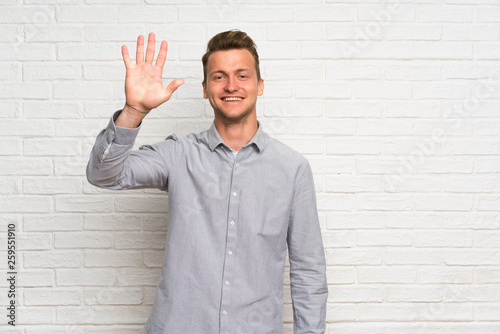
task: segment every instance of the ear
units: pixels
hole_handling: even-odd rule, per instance
[[[208,99],[207,91],[206,91],[207,89],[205,81],[202,82],[203,92],[203,97],[204,99]]]
[[[258,89],[257,94],[258,96],[262,96],[263,95],[264,85],[264,80],[261,78],[259,81],[258,85]]]

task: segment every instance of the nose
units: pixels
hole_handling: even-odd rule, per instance
[[[226,82],[225,89],[228,92],[233,92],[238,90],[238,87],[237,82],[234,77],[229,76]]]

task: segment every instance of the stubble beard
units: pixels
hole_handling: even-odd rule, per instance
[[[235,124],[244,123],[242,122],[248,118],[248,117],[256,107],[256,105],[255,104],[250,106],[241,113],[240,114],[235,116],[231,116],[226,113],[220,109],[216,107],[213,107],[214,113],[215,114],[226,124]]]

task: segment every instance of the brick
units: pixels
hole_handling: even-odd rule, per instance
[[[52,160],[49,158],[40,158],[18,157],[2,157],[2,164],[0,164],[0,175],[48,175],[52,174],[53,166]]]
[[[160,268],[156,268],[152,269],[122,269],[119,271],[117,280],[119,286],[157,286],[158,282],[160,278],[161,270]]]
[[[168,202],[167,198],[163,196],[147,197],[141,196],[141,198],[126,196],[128,197],[122,196],[124,197],[117,197],[115,200],[115,211],[118,212],[168,212]]]
[[[112,247],[113,241],[113,236],[109,234],[93,232],[55,232],[54,235],[54,247],[57,248],[108,248]]]
[[[105,23],[116,22],[117,18],[117,7],[113,6],[97,6],[61,6],[57,7],[56,12],[56,18],[57,22],[66,23]]]
[[[25,305],[45,306],[50,305],[80,305],[83,301],[83,296],[80,288],[75,288],[71,289],[37,288],[32,288],[30,289],[24,289],[23,293]]]
[[[121,249],[162,249],[165,247],[166,237],[165,233],[133,233],[130,232],[126,233],[120,233],[114,235],[114,248]]]
[[[278,22],[293,22],[295,19],[295,10],[296,9],[282,6],[280,7],[269,6],[263,7],[238,6],[237,14],[237,18],[238,22],[248,22],[252,23],[261,22],[263,23],[267,21]],[[217,16],[222,17],[227,16],[227,13],[222,12],[221,14],[217,14]],[[226,21],[230,22],[230,19],[234,16],[232,16]]]
[[[109,83],[105,83],[99,82],[100,83],[88,82],[77,82],[68,81],[64,82],[54,82],[54,97],[60,99],[90,99],[94,100],[99,99],[109,99],[112,95],[112,87]]]
[[[151,310],[151,307],[137,306],[104,306],[84,307],[72,306],[57,308],[56,323],[61,324],[94,324],[98,325],[131,324],[144,323],[149,315]]]
[[[40,6],[36,7],[24,6],[25,7],[17,6],[5,6],[0,9],[0,23],[23,24],[45,24],[54,21],[54,9],[47,6]]]
[[[65,102],[43,101],[26,101],[23,105],[23,117],[26,118],[51,119],[65,119],[80,118],[82,113],[82,108],[79,103],[75,102]]]
[[[116,280],[116,274],[114,270],[110,269],[105,269],[101,268],[97,269],[89,268],[83,269],[56,269],[56,281],[58,286],[110,286],[114,284]]]
[[[79,42],[83,41],[83,30],[80,26],[62,25],[38,25],[26,25],[24,31],[25,37],[25,41],[30,43],[33,42]]]
[[[446,155],[477,155],[481,154],[486,155],[496,155],[500,154],[500,149],[499,140],[491,139],[476,139],[470,138],[466,140],[464,139],[459,139],[447,140],[443,142],[443,153]]]
[[[86,212],[90,213],[109,212],[113,212],[113,198],[110,196],[101,195],[103,196],[87,196],[83,197],[74,195],[72,196],[66,196],[56,197],[56,203],[55,207],[57,212]]]
[[[37,63],[25,62],[23,65],[23,79],[28,81],[35,80],[33,81],[44,80],[71,79],[81,79],[81,66],[79,65],[64,64],[50,63],[49,62]]]
[[[29,232],[44,232],[67,231],[75,231],[82,230],[83,222],[83,217],[75,214],[67,214],[49,215],[45,214],[41,215],[34,214],[30,215],[24,215],[23,226],[24,231]]]
[[[444,7],[434,6],[418,6],[415,8],[416,14],[416,22],[453,22],[466,23],[472,21],[472,15],[473,11],[467,6],[455,5],[448,5]]]
[[[347,303],[366,302],[382,302],[384,299],[384,289],[380,287],[374,287],[352,286],[334,286],[329,288],[329,295],[328,302],[331,303],[337,302],[338,303],[342,303],[349,302]]]
[[[383,231],[356,231],[356,245],[364,247],[367,246],[411,246],[413,241],[413,233],[409,232],[394,230],[387,230]]]
[[[358,267],[358,282],[363,284],[364,283],[395,283],[399,284],[404,283],[406,284],[415,282],[417,276],[415,267],[411,266],[380,266],[376,267]]]
[[[49,99],[51,96],[51,89],[49,84],[36,83],[20,83],[0,84],[0,99],[4,98],[15,99]]]
[[[380,120],[373,120],[361,119],[357,121],[357,130],[356,132],[358,136],[367,136],[365,135],[374,136],[394,136],[413,135],[413,125],[411,121],[403,119],[404,120],[386,120],[388,119]]]
[[[18,249],[23,251],[28,250],[47,250],[52,249],[53,239],[52,234],[48,233],[31,233],[27,234],[22,234],[19,237],[19,242]]]
[[[473,41],[477,40],[480,41],[484,41],[488,40],[493,41],[498,40],[500,31],[498,25],[492,24],[471,24],[465,25],[462,23],[458,24],[443,24],[443,40],[462,41]]]
[[[62,156],[81,155],[81,144],[80,140],[72,139],[53,139],[55,138],[47,139],[26,139],[24,142],[24,147],[23,154],[27,156],[48,155],[58,156]]]
[[[477,202],[477,210],[484,211],[498,211],[500,207],[500,197],[492,195],[490,196],[479,196]]]
[[[60,194],[64,193],[69,194],[75,194],[81,192],[81,180],[74,178],[41,178],[23,178],[23,192],[27,194]]]
[[[415,209],[420,211],[421,210],[452,211],[471,211],[473,204],[473,197],[466,195],[450,195],[415,195]]]
[[[262,75],[267,80],[276,80],[277,77],[280,80],[323,80],[323,72],[324,74],[323,65],[317,61],[293,61],[284,63],[282,62],[267,61],[266,67],[261,67]]]
[[[443,260],[446,265],[474,266],[485,265],[494,265],[498,266],[500,263],[500,251],[493,249],[456,249],[450,250],[446,249],[448,250],[443,250]]]
[[[468,231],[445,230],[441,231],[432,230],[428,231],[422,230],[415,233],[414,244],[417,247],[452,247],[456,248],[471,247],[472,245],[472,234]]]
[[[140,267],[142,264],[142,254],[136,251],[112,250],[103,250],[99,249],[97,250],[87,250],[85,253],[85,266],[88,267]],[[105,248],[99,246],[94,248]],[[62,239],[65,236],[61,234]]]
[[[442,258],[440,250],[430,249],[421,249],[398,247],[394,247],[392,248],[386,248],[385,263],[389,265],[442,265]]]
[[[437,80],[441,80],[442,76],[442,67],[447,65],[443,65],[426,62],[427,61],[422,62],[418,61],[414,62],[410,62],[390,61],[392,62],[384,67],[385,78],[389,80],[405,80],[420,81]],[[426,109],[421,106],[421,110],[423,113]],[[410,101],[406,103],[416,103]]]
[[[326,253],[327,265],[371,265],[381,265],[383,260],[382,253],[381,249],[373,248],[357,248],[353,249],[326,249]],[[359,278],[359,272],[358,275]]]
[[[327,229],[379,229],[384,227],[385,221],[385,217],[383,214],[375,212],[369,213],[359,212],[345,213],[327,212]]]
[[[419,40],[434,41],[441,40],[443,34],[446,34],[446,31],[442,32],[441,24],[419,24],[417,25],[413,23],[409,24],[400,24],[392,23],[384,28],[384,37],[388,40]]]
[[[155,6],[154,11],[150,8],[146,7],[142,9],[138,7],[127,8],[119,10],[118,16],[118,20],[120,24],[142,23],[146,22],[151,23],[157,23],[161,24],[177,22],[178,13],[177,6]]]
[[[53,205],[52,198],[44,196],[9,196],[7,197],[3,197],[0,203],[0,212],[5,213],[9,212],[40,213],[51,213]]]
[[[327,281],[331,284],[353,284],[355,281],[355,275],[356,277],[355,268],[353,267],[328,267],[327,270]]]
[[[54,279],[54,273],[53,269],[23,269],[22,275],[19,276],[19,286],[28,287],[52,287]]]
[[[463,213],[456,213],[450,212],[443,216],[443,227],[450,229],[498,229],[500,225],[500,216],[496,213],[481,213],[477,212]]]
[[[393,4],[387,4],[385,3],[381,5],[377,4],[366,4],[362,3],[356,6],[357,12],[357,21],[374,21],[378,22],[382,24],[389,24],[392,22],[399,22],[414,21],[415,19],[417,6],[408,5],[399,3]]]
[[[325,192],[351,192],[355,193],[362,192],[377,192],[382,190],[382,179],[378,176],[362,176],[350,175],[346,176],[330,175],[326,175],[326,181]]]
[[[21,185],[19,181],[15,178],[7,178],[4,177],[0,178],[0,194],[13,195],[20,194],[21,192]]]
[[[436,98],[445,99],[455,99],[466,98],[471,96],[471,88],[469,84],[454,83],[446,82],[440,83],[416,83],[414,89],[414,96],[419,99],[425,99],[429,98],[432,99]]]
[[[305,24],[300,25],[284,24],[274,26],[270,26],[268,29],[267,38],[270,40],[307,40],[305,41],[319,40],[323,39],[324,34],[324,30],[321,24]]]
[[[342,117],[371,118],[379,118],[382,114],[382,104],[377,102],[370,103],[368,102],[358,102],[354,103],[351,101],[331,100],[327,100],[325,116],[338,118],[336,117],[344,118]]]
[[[26,251],[23,256],[24,264],[25,268],[37,268],[35,269],[44,268],[76,268],[81,266],[82,261],[82,257],[80,251],[65,251],[52,250],[48,251]]]
[[[85,230],[117,230],[121,231],[132,230],[140,230],[142,222],[142,215],[136,215],[120,214],[116,215],[110,214],[101,215],[97,214],[90,215],[85,215]]]
[[[354,21],[354,13],[355,7],[351,5],[324,5],[320,6],[309,5],[305,6],[297,6],[297,13],[296,18],[297,22],[339,22]]]
[[[354,93],[357,98],[364,99],[409,99],[412,94],[412,85],[408,83],[377,82],[357,82],[354,86]]]
[[[117,60],[115,61],[121,60],[120,45],[107,42],[103,43],[93,43],[89,44],[85,43],[63,43],[57,46],[57,60],[72,60],[70,61],[81,60],[88,61],[95,60],[99,61],[110,60]],[[82,82],[76,82],[75,85],[82,85]]]
[[[385,297],[388,302],[440,302],[442,299],[442,287],[429,287],[407,286],[404,287],[386,287],[384,290]]]
[[[470,44],[454,42],[415,42],[415,58],[420,59],[445,59],[449,60],[454,59],[472,59],[473,50]]]
[[[340,157],[320,156],[317,157],[312,157],[308,158],[309,162],[314,173],[328,173],[349,174],[353,171],[353,159],[349,157]]]
[[[402,41],[394,41],[396,42],[388,41],[378,41],[370,39],[365,39],[356,42],[356,52],[355,54],[357,59],[399,59],[397,60],[406,59],[415,59],[416,48],[413,43]],[[350,54],[348,47],[345,52]]]
[[[85,304],[90,305],[137,305],[141,304],[142,300],[142,289],[138,288],[112,288],[106,287],[105,289],[101,288],[92,288],[88,287],[90,288],[85,288]]]
[[[23,154],[22,153],[22,139],[8,138],[6,139],[0,139],[0,155],[5,156],[10,156],[8,155],[14,156]]]
[[[358,194],[356,197],[356,206],[358,210],[376,210],[399,211],[405,211],[413,209],[413,197],[405,194]]]
[[[54,307],[45,306],[43,307],[36,307],[32,306],[28,307],[20,306],[17,309],[18,314],[23,314],[22,319],[23,326],[30,325],[34,325],[39,326],[43,324],[53,324],[55,321],[55,311]]]
[[[348,194],[318,193],[317,196],[317,204],[318,210],[331,210],[329,211],[335,210],[340,211],[344,210],[351,211],[354,205],[354,198],[352,194]]]

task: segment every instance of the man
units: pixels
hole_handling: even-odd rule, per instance
[[[98,135],[87,169],[87,179],[94,185],[110,189],[124,189],[154,187],[167,191],[169,195],[169,225],[164,266],[151,315],[145,327],[148,334],[187,334],[238,333],[273,334],[282,333],[283,277],[287,246],[289,251],[291,292],[294,312],[294,329],[296,334],[324,333],[327,291],[324,253],[317,214],[313,178],[308,162],[304,157],[266,134],[256,119],[256,97],[263,94],[264,83],[260,76],[259,60],[255,44],[248,35],[240,31],[227,31],[213,37],[202,60],[204,69],[203,94],[214,109],[214,122],[208,130],[186,136],[173,134],[160,143],[131,151],[142,120],[153,109],[168,100],[183,81],[177,78],[164,89],[161,78],[168,45],[164,40],[154,66],[155,36],[150,33],[144,60],[144,38],[140,36],[137,43],[136,65],[132,64],[126,46],[121,47],[126,69],[126,102],[123,110],[116,112],[105,129]]]

